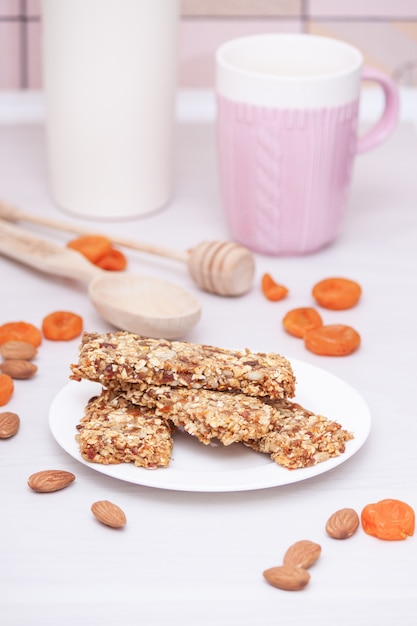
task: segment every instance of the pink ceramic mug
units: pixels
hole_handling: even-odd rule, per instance
[[[332,242],[340,231],[347,203],[354,156],[379,144],[395,129],[399,107],[398,93],[395,85],[384,73],[363,66],[363,58],[359,50],[339,40],[303,34],[268,34],[240,38],[222,44],[216,54],[217,127],[221,194],[228,225],[233,238],[254,251],[269,255],[298,255],[315,251]],[[359,97],[362,78],[375,81],[382,87],[385,95],[385,106],[381,118],[366,134],[358,138],[357,131]]]

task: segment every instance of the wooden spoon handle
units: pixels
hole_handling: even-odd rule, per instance
[[[96,232],[88,231],[84,228],[76,224],[65,223],[33,214],[25,212],[0,200],[0,218],[13,222],[20,221],[24,221],[42,225],[61,231],[74,233],[80,235],[100,234]],[[106,235],[113,243],[143,252],[184,262],[188,261],[188,253],[184,252],[179,252],[150,244],[128,239],[113,234],[111,235]]]
[[[235,296],[245,294],[251,287],[253,281],[255,266],[253,254],[247,249],[233,242],[209,241],[202,242],[187,252],[179,252],[116,236],[105,235],[115,243],[130,248],[179,261],[186,263],[190,276],[201,289],[213,293],[224,296]],[[64,223],[24,212],[17,208],[0,200],[0,217],[10,222],[25,221],[46,226],[57,230],[75,233],[82,235],[99,233],[88,231],[76,224]],[[56,271],[52,273],[60,273]]]
[[[95,277],[103,274],[103,270],[93,265],[77,251],[56,245],[33,234],[15,225],[0,219],[0,253],[6,256],[46,273],[82,281],[89,282]]]

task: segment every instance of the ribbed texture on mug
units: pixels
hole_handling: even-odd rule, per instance
[[[358,106],[357,101],[336,108],[307,110],[286,110],[272,109],[237,103],[218,97],[218,131],[220,178],[223,201],[229,227],[234,238],[255,251],[272,255],[301,254],[317,250],[330,242],[337,236],[344,216],[353,158],[355,153]]]

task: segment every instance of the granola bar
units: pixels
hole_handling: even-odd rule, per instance
[[[213,438],[227,446],[235,442],[257,439],[265,435],[270,430],[275,411],[273,407],[263,402],[259,399],[241,394],[227,393],[202,389],[197,390],[164,386],[152,386],[141,392],[135,384],[120,383],[116,387],[114,382],[109,388],[115,393],[121,394],[131,403],[153,409],[155,414],[170,420],[176,427],[181,427],[190,434],[198,438],[201,443],[209,444]]]
[[[332,457],[336,457],[345,452],[345,443],[353,438],[353,434],[343,429],[339,423],[332,421],[321,415],[316,414],[304,408],[299,404],[287,401],[270,403],[275,410],[275,419],[272,424],[271,430],[264,436],[258,439],[244,442],[249,447],[259,452],[269,454],[272,460],[280,465],[289,469],[308,467],[327,460]]]
[[[157,415],[163,416],[192,435],[197,437],[202,443],[207,444],[213,439],[217,439],[226,446],[239,441],[259,452],[269,454],[274,462],[289,469],[307,467],[341,454],[345,451],[345,442],[353,438],[352,434],[342,429],[341,425],[309,410],[294,402],[288,401],[272,401],[249,397],[242,394],[233,394],[203,390],[192,390],[160,386],[150,387],[144,392],[138,390],[136,386],[128,383],[122,383],[119,387],[113,388],[113,392],[120,393],[132,403],[154,409]]]
[[[166,467],[169,463],[173,445],[171,434],[173,428],[167,421],[155,415],[155,412],[148,408],[135,406],[122,397],[103,390],[101,394],[91,399],[86,406],[84,415],[77,427],[78,432],[76,436],[82,457],[89,462],[107,465],[133,462],[136,466],[151,469],[159,467]]]
[[[71,378],[75,380],[87,379],[92,381],[99,382],[105,386],[112,381],[120,381],[136,384],[140,390],[144,390],[150,385],[164,385],[194,389],[204,389],[239,392],[251,396],[268,397],[276,399],[291,398],[295,392],[295,379],[290,362],[282,356],[274,353],[253,353],[249,351],[236,351],[184,342],[145,338],[123,331],[112,333],[84,333],[80,347],[78,363],[71,365]]]

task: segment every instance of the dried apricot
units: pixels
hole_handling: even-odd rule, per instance
[[[110,239],[101,235],[83,235],[68,242],[66,246],[79,252],[92,263],[96,263],[101,258],[111,250],[112,246]]]
[[[366,505],[362,511],[361,516],[361,520],[364,531],[368,534],[375,537],[386,540],[403,540],[414,534],[415,524],[415,514],[413,508],[405,502],[395,499],[385,499],[375,503]]]
[[[288,293],[288,289],[284,286],[276,282],[269,273],[265,273],[262,278],[261,284],[261,288],[263,293],[268,300],[273,301],[277,301],[281,300],[286,297]]]
[[[349,326],[340,324],[323,326],[307,331],[304,337],[305,347],[310,351],[318,355],[327,356],[348,356],[359,348],[361,341],[360,335],[356,330]]]
[[[324,308],[335,310],[342,310],[351,308],[357,304],[362,292],[361,286],[356,282],[349,279],[337,277],[325,279],[315,284],[312,290],[312,294],[317,303]]]
[[[113,247],[107,252],[107,253],[96,261],[95,265],[105,270],[112,271],[122,271],[126,268],[127,264],[127,260],[124,254],[119,250]]]
[[[8,403],[12,396],[14,391],[14,383],[12,378],[8,374],[0,373],[0,406],[4,406]]]
[[[83,327],[83,321],[82,317],[72,312],[66,311],[55,311],[44,317],[42,324],[42,330],[44,335],[48,340],[61,341],[71,340],[77,337],[82,333]]]
[[[321,317],[317,310],[311,307],[301,307],[299,308],[293,309],[287,312],[283,319],[283,325],[285,330],[292,335],[302,339],[307,331],[323,326],[323,322]]]
[[[42,333],[37,327],[30,323],[23,321],[15,321],[6,323],[0,326],[0,345],[10,341],[21,341],[29,343],[35,347],[38,347],[42,341]]]

